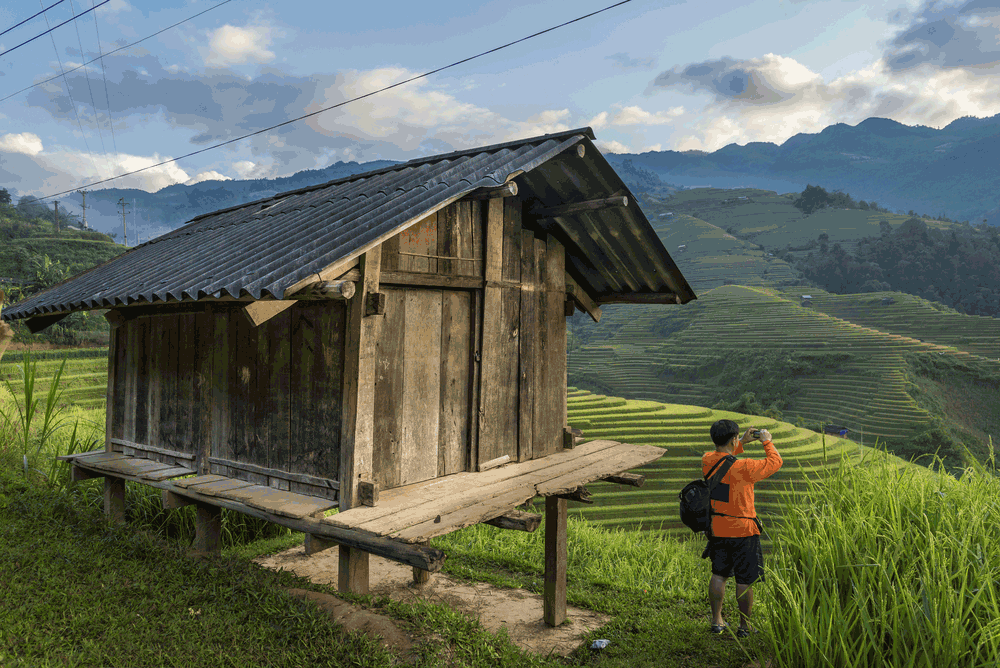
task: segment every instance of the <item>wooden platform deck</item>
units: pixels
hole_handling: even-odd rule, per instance
[[[664,450],[655,446],[632,445],[609,441],[594,441],[538,459],[507,465],[484,472],[464,472],[383,491],[375,507],[362,506],[327,517],[323,513],[337,506],[336,501],[299,494],[218,475],[196,475],[192,469],[138,458],[118,452],[97,451],[60,457],[74,464],[74,480],[103,476],[151,485],[194,503],[239,511],[307,533],[431,571],[440,570],[444,554],[426,545],[428,539],[503,516],[536,496],[554,496],[570,493],[582,485],[650,463],[664,454]]]
[[[381,492],[377,506],[354,508],[323,519],[323,523],[347,529],[356,530],[409,543],[423,543],[431,538],[498,517],[537,496],[552,496],[568,493],[585,484],[647,464],[661,457],[665,451],[655,446],[633,445],[604,440],[597,440],[549,456],[478,473],[467,472],[454,474]]]

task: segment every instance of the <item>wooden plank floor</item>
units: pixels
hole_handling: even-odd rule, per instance
[[[78,455],[65,456],[61,458],[111,472],[134,476],[143,479],[160,481],[183,476],[191,475],[196,472],[188,468],[130,456],[120,452],[91,452]]]
[[[547,496],[569,492],[577,487],[654,461],[666,453],[662,448],[598,440],[542,458],[509,465],[481,473],[459,473],[382,492],[377,506],[354,508],[324,519],[324,523],[345,528],[360,530],[410,543],[416,543],[497,517],[538,495]]]

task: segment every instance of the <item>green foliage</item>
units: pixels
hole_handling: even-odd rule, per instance
[[[767,573],[773,597],[766,607],[771,629],[769,644],[776,666],[836,665],[841,666],[988,666],[1000,662],[1000,532],[995,500],[1000,493],[1000,480],[980,466],[967,470],[960,479],[911,468],[901,468],[891,459],[871,455],[862,465],[844,466],[838,473],[810,485],[810,504],[786,503],[781,531],[776,533],[772,565]]]

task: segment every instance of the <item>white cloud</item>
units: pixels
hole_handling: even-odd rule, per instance
[[[253,62],[261,64],[271,62],[275,57],[275,52],[267,50],[272,42],[271,29],[266,26],[254,26],[238,27],[227,24],[212,32],[207,53],[202,49],[205,62],[209,65],[224,66]]]
[[[0,135],[0,151],[19,153],[35,156],[43,151],[43,146],[39,136],[29,132],[24,133]]]
[[[244,160],[242,161],[238,161],[232,164],[233,169],[241,179],[251,178],[259,169],[257,164],[248,160]]]
[[[675,122],[676,118],[684,113],[684,107],[674,107],[665,112],[660,111],[652,113],[643,109],[638,106],[627,106],[618,111],[610,120],[609,125],[615,126],[638,125],[660,125]]]
[[[602,153],[627,153],[632,152],[630,148],[624,144],[616,140],[607,141],[605,140],[599,140],[594,143]]]
[[[201,182],[213,180],[222,181],[232,180],[231,177],[226,176],[214,170],[208,170],[210,171],[201,172],[184,183],[187,185],[194,185]]]

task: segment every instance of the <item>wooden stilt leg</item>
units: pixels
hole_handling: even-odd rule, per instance
[[[306,533],[304,544],[305,554],[307,555],[311,555],[330,548],[338,546],[336,542]]]
[[[104,477],[104,505],[105,513],[108,519],[114,522],[123,523],[125,520],[125,507],[124,503],[125,491],[125,481],[121,479],[108,476]]]
[[[367,552],[345,546],[340,544],[339,552],[338,591],[345,593],[351,593],[365,595],[369,593],[369,556]]]
[[[546,499],[545,516],[545,565],[543,602],[544,608],[543,619],[548,626],[558,626],[566,620],[567,532],[567,500],[549,495]]]
[[[194,549],[198,552],[217,554],[221,553],[221,511],[220,507],[200,503],[196,503],[196,533],[194,545]]]
[[[413,583],[419,585],[424,584],[430,581],[431,573],[418,567],[412,567],[413,575]]]

